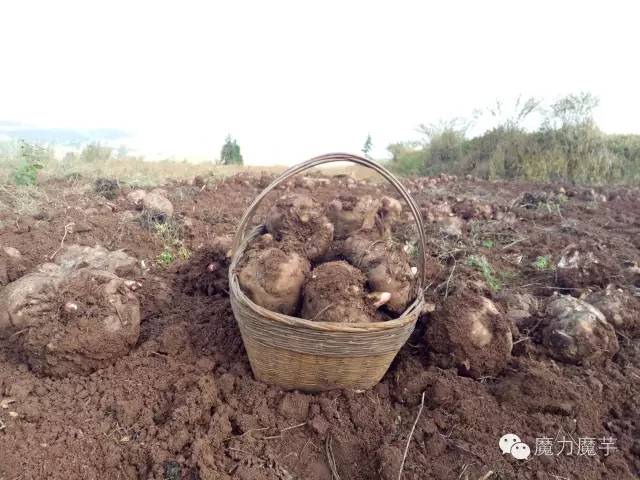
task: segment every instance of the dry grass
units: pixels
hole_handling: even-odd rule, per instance
[[[32,215],[40,210],[42,204],[48,201],[47,194],[42,190],[36,187],[17,187],[9,185],[4,185],[0,184],[0,212],[6,211],[14,212],[21,216],[26,215]]]
[[[117,179],[122,183],[134,186],[145,187],[162,184],[170,180],[187,180],[196,176],[215,177],[224,177],[242,171],[266,171],[276,173],[282,171],[285,167],[249,167],[216,165],[209,162],[197,163],[185,161],[180,162],[167,160],[161,161],[147,161],[136,158],[127,159],[112,159],[103,161],[89,162],[78,160],[64,162],[60,161],[50,162],[41,173],[41,178],[68,178],[79,174],[83,179],[94,180],[98,178],[106,178]]]
[[[60,160],[48,160],[38,175],[38,183],[54,179],[63,179],[68,180],[77,178],[77,183],[86,185],[100,178],[115,179],[124,184],[136,187],[148,187],[160,185],[172,180],[187,180],[197,176],[222,178],[240,172],[264,172],[276,174],[285,170],[286,166],[230,166],[216,165],[210,162],[199,162],[166,160],[160,161],[146,161],[141,158],[128,158],[124,159],[112,159],[89,162],[78,159],[64,161]],[[380,177],[373,171],[363,167],[343,162],[334,164],[324,165],[307,173],[315,172],[326,176],[349,175],[358,179],[366,178],[374,181]],[[0,162],[0,185],[12,185],[12,174],[15,169],[15,164],[5,159]],[[23,202],[23,208],[29,209],[29,196],[34,193],[32,187],[25,187]]]

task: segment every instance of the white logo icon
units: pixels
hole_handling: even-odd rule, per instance
[[[531,454],[530,447],[526,443],[522,442],[520,438],[516,434],[509,433],[502,436],[499,441],[499,447],[503,454],[510,453],[515,459],[522,460],[527,459]]]
[[[499,441],[499,446],[503,454],[511,453],[511,449],[515,443],[521,443],[521,439],[515,434],[508,433],[502,436]]]
[[[526,443],[522,442],[516,442],[511,448],[510,452],[515,459],[521,460],[525,460],[530,456],[531,452],[530,447]]]

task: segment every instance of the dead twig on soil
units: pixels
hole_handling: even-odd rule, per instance
[[[403,457],[399,471],[398,476],[398,480],[401,480],[403,470],[411,440],[413,436],[416,427],[421,415],[424,406],[425,394],[427,392],[423,392],[422,394],[420,407],[417,414],[408,438]]]
[[[311,440],[307,440],[306,442],[298,453],[297,456],[297,460],[294,469],[297,469],[302,457],[302,455],[308,444],[312,443]]]
[[[305,426],[308,422],[304,422],[299,424],[287,427],[280,429],[278,434],[276,435],[264,437],[259,438],[259,439],[264,440],[274,439],[278,438],[282,438],[282,434],[287,431]]]
[[[27,332],[30,328],[31,327],[27,327],[27,328],[20,330],[12,334],[9,338],[11,339],[23,333]]]
[[[279,431],[282,433],[289,430],[290,430],[304,426],[308,423],[306,422],[302,422],[302,423],[284,428]]]
[[[479,480],[486,480],[495,473],[491,470],[488,471],[488,472],[478,479]]]
[[[250,433],[255,432],[267,430],[271,427],[262,427],[264,428],[260,428],[250,429],[239,435],[232,436],[224,439],[223,442],[226,442],[233,439],[238,439],[250,434]]]
[[[50,260],[53,260],[58,253],[63,247],[64,246],[64,242],[68,234],[72,232],[72,228],[75,224],[76,223],[72,222],[64,226],[64,232],[61,240],[60,247],[50,256]]]
[[[332,445],[332,436],[333,435],[329,434],[325,443],[325,449],[329,466],[332,476],[331,480],[342,480],[337,470],[337,466],[333,452]]]
[[[453,276],[457,263],[454,257],[454,263],[446,282],[444,299],[446,300],[448,296],[450,282]]]
[[[525,240],[527,238],[520,238],[502,247],[503,250],[506,250],[511,247]]]
[[[227,447],[227,450],[237,452],[244,453],[248,455],[251,455],[251,453],[245,450],[239,449],[237,448]]]

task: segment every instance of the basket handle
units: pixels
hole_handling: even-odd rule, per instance
[[[415,202],[407,190],[395,176],[381,165],[362,157],[345,153],[333,153],[319,156],[289,168],[278,177],[257,196],[242,217],[237,229],[232,248],[232,257],[234,257],[240,244],[245,240],[249,226],[258,206],[265,196],[286,180],[299,173],[319,165],[341,161],[345,161],[358,164],[375,171],[385,178],[396,190],[408,204],[418,228],[419,243],[418,268],[418,286],[421,291],[426,283],[424,267],[424,259],[426,248],[426,243],[422,218]]]

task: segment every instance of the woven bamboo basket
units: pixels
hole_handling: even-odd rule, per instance
[[[290,168],[281,175],[257,197],[242,217],[234,241],[229,277],[231,305],[256,379],[288,389],[319,391],[334,389],[367,389],[378,383],[387,370],[397,353],[409,337],[424,306],[424,263],[425,241],[422,221],[418,208],[408,192],[392,174],[380,165],[361,157],[341,153],[320,156]],[[311,321],[270,311],[252,302],[239,287],[237,265],[252,240],[266,231],[264,224],[250,229],[251,221],[258,206],[267,194],[289,178],[312,167],[338,161],[346,161],[358,164],[376,171],[392,184],[408,205],[418,228],[418,283],[417,298],[399,318],[383,322],[361,323],[340,323]]]

